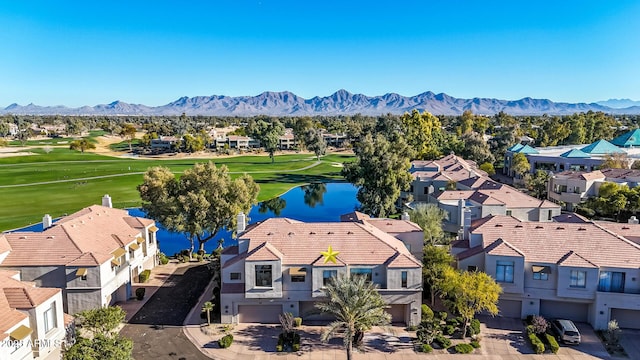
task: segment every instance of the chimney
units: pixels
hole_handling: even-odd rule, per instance
[[[43,217],[42,222],[43,226],[43,230],[44,230],[52,226],[52,219],[50,215],[49,214],[45,214]]]
[[[102,206],[112,208],[112,201],[111,197],[107,194],[105,194],[102,199]]]
[[[628,221],[629,224],[636,224],[636,225],[640,223],[640,220],[637,219],[636,216],[631,216]]]
[[[465,208],[463,216],[464,216],[463,227],[463,239],[468,241],[469,237],[471,222],[471,210]]]
[[[404,211],[401,216],[401,220],[410,221],[410,216],[407,211]]]
[[[239,235],[245,231],[246,227],[246,215],[243,213],[245,212],[240,212],[237,216],[237,235]]]

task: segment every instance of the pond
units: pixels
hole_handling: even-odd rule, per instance
[[[349,183],[315,183],[294,188],[281,196],[261,203],[253,207],[248,215],[250,224],[274,217],[284,217],[307,222],[338,222],[341,215],[352,211],[358,207],[359,203],[356,199],[357,188]],[[185,235],[181,233],[172,233],[159,226],[157,237],[161,251],[168,255],[172,255],[184,249],[189,248],[190,244]],[[231,236],[231,232],[222,229],[214,238],[206,243],[205,249],[208,254],[218,246],[218,240],[222,239],[225,247],[235,244],[235,240]],[[139,209],[130,209],[129,213],[134,216],[145,216],[144,212]]]

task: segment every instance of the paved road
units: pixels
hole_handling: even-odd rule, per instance
[[[155,360],[168,359],[174,360],[185,359],[209,360],[194,344],[187,339],[183,332],[182,327],[185,318],[196,303],[211,278],[211,274],[206,265],[199,264],[191,266],[179,268],[149,300],[121,331],[122,335],[131,338],[134,342],[133,357],[137,360],[151,359]]]

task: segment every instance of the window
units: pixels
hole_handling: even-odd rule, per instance
[[[586,273],[587,272],[583,271],[572,270],[570,273],[570,287],[575,288],[585,288],[586,286]]]
[[[624,272],[618,272],[602,271],[600,273],[599,280],[598,291],[607,292],[617,292],[621,293],[624,292],[625,274]]]
[[[55,302],[53,302],[50,308],[44,311],[44,330],[46,334],[55,328],[56,328],[56,321]]]
[[[547,220],[550,220],[548,221],[552,220],[552,210],[548,210],[548,215]]]
[[[533,275],[533,279],[536,280],[548,280],[548,274],[540,272],[535,272]]]
[[[304,268],[290,268],[289,271],[291,278],[291,282],[295,282],[297,283],[301,282],[305,282],[306,278],[306,273],[307,269],[303,267]]]
[[[533,279],[536,280],[544,280],[544,281],[548,280],[548,275],[550,272],[550,267],[546,266],[534,265],[532,267],[533,275]]]
[[[325,286],[330,282],[332,278],[336,278],[337,276],[337,270],[323,270],[323,286]]]
[[[406,271],[402,271],[401,274],[401,287],[403,288],[407,288],[408,272]]]
[[[230,280],[241,280],[241,273],[239,272],[231,272],[230,275]]]
[[[272,265],[255,265],[255,272],[256,286],[263,287],[272,287]]]
[[[514,262],[510,261],[497,261],[496,266],[496,281],[501,282],[510,283],[514,283]]]
[[[87,275],[86,274],[81,276],[81,280],[82,280],[86,281],[87,279]]]
[[[352,276],[363,276],[365,277],[367,281],[372,281],[372,269],[370,268],[352,268],[350,272]]]
[[[511,216],[512,214],[512,210],[506,210],[506,216]]]

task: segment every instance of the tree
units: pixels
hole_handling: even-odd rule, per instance
[[[478,271],[470,272],[457,270],[450,267],[445,269],[444,274],[444,280],[441,285],[444,302],[451,312],[458,314],[462,317],[464,324],[462,334],[465,336],[468,324],[474,317],[479,312],[485,311],[493,315],[497,315],[499,310],[497,306],[499,296],[502,292],[502,288],[488,274]]]
[[[464,147],[462,151],[461,156],[466,159],[474,160],[478,163],[493,163],[495,159],[487,143],[481,134],[474,132],[465,132],[461,137],[461,139],[464,143]]]
[[[495,169],[492,163],[484,163],[479,166],[480,170],[482,170],[486,172],[489,176],[495,175]]]
[[[275,119],[269,122],[262,120],[256,122],[252,135],[259,140],[262,145],[269,154],[269,155],[273,163],[275,161],[274,152],[278,149],[280,137],[284,135],[285,131],[284,125],[279,121]]]
[[[70,149],[73,150],[80,150],[82,154],[83,152],[84,154],[85,150],[91,149],[95,149],[96,145],[84,138],[79,140],[75,140],[70,143]]]
[[[119,135],[125,138],[129,145],[129,148],[131,152],[132,150],[132,143],[135,138],[136,138],[136,134],[137,130],[133,124],[128,123],[123,125],[120,131]]]
[[[202,312],[206,312],[207,318],[207,324],[211,326],[210,313],[214,308],[214,304],[212,302],[208,301],[204,303],[202,308]]]
[[[336,319],[323,332],[321,338],[325,343],[338,332],[342,333],[348,360],[352,360],[352,350],[354,339],[359,337],[374,326],[384,326],[390,322],[391,316],[385,311],[386,305],[382,297],[377,290],[377,285],[369,281],[363,276],[352,276],[340,275],[328,283],[324,290],[329,302],[318,302],[314,306],[321,311],[333,315]]]
[[[141,143],[146,147],[150,147],[151,145],[151,141],[154,139],[158,139],[159,137],[157,133],[155,132],[148,132],[144,134],[141,140]]]
[[[10,132],[10,127],[8,123],[4,122],[0,122],[0,137],[6,137]]]
[[[422,229],[424,233],[424,243],[427,245],[434,245],[440,243],[444,240],[445,236],[444,230],[442,228],[442,221],[447,218],[447,213],[434,204],[418,203],[414,209],[408,211],[411,221],[419,225]]]
[[[402,129],[407,143],[416,153],[416,158],[421,159],[434,159],[439,158],[442,154],[442,149],[445,143],[445,136],[442,129],[442,125],[439,119],[433,115],[427,112],[420,114],[419,111],[414,109],[411,114],[406,113],[401,117],[402,125]]]
[[[356,161],[345,164],[342,173],[346,180],[359,187],[357,198],[361,204],[361,210],[376,217],[383,217],[395,211],[395,201],[399,198],[401,190],[408,189],[412,178],[409,172],[411,151],[402,137],[398,137],[395,141],[391,142],[381,134],[374,135],[368,134],[353,148],[356,155]]]
[[[85,333],[90,338],[79,336],[76,342],[64,355],[64,360],[133,360],[132,356],[133,344],[132,340],[121,336],[117,333],[117,328],[124,319],[126,314],[122,308],[117,307],[106,307],[83,311],[76,315],[76,320],[81,326]]]
[[[307,130],[305,134],[304,141],[308,150],[313,152],[316,156],[318,161],[319,161],[320,156],[325,155],[327,146],[325,141],[320,132],[320,131],[312,128]]]
[[[167,167],[152,167],[144,174],[144,182],[137,187],[143,202],[143,208],[148,216],[157,220],[170,231],[185,233],[191,244],[191,253],[194,249],[194,241],[198,241],[200,251],[204,251],[205,243],[215,237],[221,228],[234,229],[237,224],[237,215],[241,212],[248,213],[252,205],[256,203],[259,187],[249,175],[245,174],[233,180],[226,166],[216,167],[212,162],[195,164],[193,168],[185,170],[178,181]]]
[[[189,153],[193,153],[204,150],[205,146],[205,145],[202,138],[198,136],[194,136],[190,134],[185,134],[183,137],[182,147],[183,146],[185,152]]]
[[[625,153],[611,153],[604,156],[604,160],[600,167],[600,168],[605,169],[625,169],[629,168],[629,165],[631,161],[630,157]]]
[[[312,117],[307,116],[297,119],[293,125],[294,138],[301,148],[305,148],[307,145],[307,132],[314,129],[314,123]]]
[[[513,155],[512,160],[511,169],[517,176],[522,177],[526,173],[530,172],[531,167],[525,155],[521,153],[517,153]]]
[[[445,280],[444,275],[445,270],[451,267],[454,260],[453,256],[450,253],[448,247],[428,244],[423,248],[423,279],[426,286],[425,286],[429,291],[431,299],[431,304],[434,305],[436,296],[441,290],[442,282]]]
[[[537,170],[533,175],[529,174],[525,174],[525,185],[530,192],[535,197],[539,199],[545,199],[547,196],[547,190],[549,178],[550,177],[548,172],[541,170]]]

